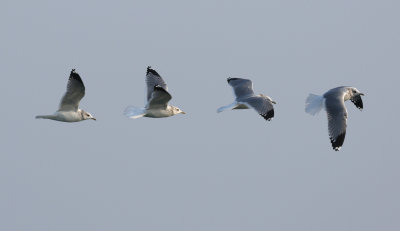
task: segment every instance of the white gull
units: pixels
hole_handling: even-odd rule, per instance
[[[168,104],[172,97],[167,90],[167,85],[159,74],[149,66],[147,69],[146,77],[147,93],[147,104],[144,108],[140,108],[133,106],[128,106],[124,111],[124,115],[130,118],[134,119],[142,117],[160,118],[165,117],[169,117],[178,114],[186,114],[182,110],[177,107]]]
[[[252,81],[248,79],[236,78],[228,78],[227,81],[229,85],[233,88],[234,93],[236,97],[234,103],[218,108],[217,111],[219,113],[225,110],[232,109],[247,109],[252,108],[256,110],[263,118],[269,121],[274,117],[274,111],[273,104],[277,104],[270,97],[262,94],[256,95],[254,94]]]
[[[85,93],[85,87],[81,78],[77,72],[76,73],[74,68],[72,70],[69,77],[67,86],[67,90],[61,100],[58,111],[51,115],[39,115],[35,117],[37,118],[48,119],[65,122],[78,122],[84,120],[91,119],[96,120],[91,114],[79,108],[79,104],[80,100],[84,97]]]
[[[353,87],[343,86],[341,87],[333,88],[321,96],[313,94],[309,94],[306,101],[305,111],[310,114],[313,115],[317,114],[322,108],[325,108],[328,118],[328,123],[329,137],[331,141],[332,146],[335,151],[339,151],[343,144],[345,139],[347,123],[347,111],[344,102],[350,99],[355,105],[355,106],[361,110],[363,109],[363,103],[361,97],[363,95],[365,95],[355,88]]]

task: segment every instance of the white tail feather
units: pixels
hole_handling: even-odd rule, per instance
[[[226,110],[231,109],[232,109],[238,104],[235,102],[226,106],[223,106],[217,109],[218,114],[219,113]]]
[[[134,119],[142,117],[145,115],[145,110],[144,108],[140,108],[132,106],[128,106],[124,111],[124,115],[132,119]]]
[[[313,115],[314,115],[321,111],[322,108],[324,103],[324,97],[322,96],[317,95],[313,94],[309,94],[309,95],[306,100],[305,111],[310,114]]]
[[[39,115],[34,117],[37,119],[54,119],[55,116],[53,115]]]

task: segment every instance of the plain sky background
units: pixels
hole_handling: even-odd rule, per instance
[[[0,230],[11,231],[163,230],[180,231],[302,230],[307,231],[400,230],[399,108],[400,14],[400,1],[337,0],[333,1],[301,0],[247,1],[21,1],[2,0],[0,4],[1,129],[0,134]],[[342,85],[354,86],[364,93],[364,109],[361,113],[351,102],[346,102],[349,116],[346,139],[341,152],[333,152],[328,136],[325,111],[313,117],[304,112],[304,101],[309,93],[321,94],[330,89]],[[188,114],[160,119],[143,118],[131,121],[121,113],[127,105],[145,106],[145,71],[149,64],[166,80],[173,98],[171,104],[182,108]],[[225,79],[230,76],[253,79],[255,93],[269,94],[276,102],[274,119],[269,123],[252,110],[228,111],[217,114],[216,109],[233,101],[232,91]],[[97,120],[69,123],[34,119],[35,115],[54,113],[65,90],[71,68],[76,68],[86,85],[86,95],[79,106],[96,116]]]

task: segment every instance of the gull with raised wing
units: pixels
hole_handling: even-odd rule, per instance
[[[233,89],[235,97],[235,101],[231,104],[218,108],[217,111],[219,113],[226,110],[231,109],[246,109],[253,108],[260,115],[265,119],[269,121],[274,117],[274,111],[273,104],[277,104],[270,97],[262,94],[256,95],[254,94],[252,81],[248,79],[236,78],[228,78],[227,81],[228,83]]]
[[[91,114],[79,108],[79,104],[80,100],[84,97],[85,93],[85,87],[81,78],[77,72],[73,68],[72,70],[69,77],[67,86],[67,90],[61,100],[58,111],[51,115],[39,115],[35,117],[37,118],[48,119],[65,122],[77,122],[89,119],[96,120]]]
[[[182,110],[177,107],[168,104],[172,97],[167,90],[167,85],[159,74],[153,69],[149,66],[147,67],[146,80],[145,80],[147,87],[147,104],[144,108],[140,108],[133,106],[129,106],[124,110],[124,115],[130,118],[134,119],[142,117],[147,117],[156,118],[169,117],[178,114],[186,114]]]
[[[329,136],[332,146],[335,151],[339,151],[343,144],[345,139],[347,123],[347,111],[344,102],[348,100],[352,101],[358,109],[363,110],[363,102],[361,98],[364,94],[355,88],[353,87],[343,86],[341,87],[333,88],[321,96],[313,94],[309,94],[306,101],[305,111],[310,114],[313,115],[317,114],[323,107],[326,110],[328,118],[328,126]]]

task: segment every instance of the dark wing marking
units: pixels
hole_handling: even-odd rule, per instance
[[[358,109],[362,110],[363,108],[363,102],[361,96],[362,95],[358,95],[356,96],[355,96],[350,99]]]
[[[346,133],[345,132],[341,134],[335,139],[337,140],[335,140],[332,138],[330,138],[331,143],[333,148],[335,151],[339,151],[341,146],[343,145]]]

